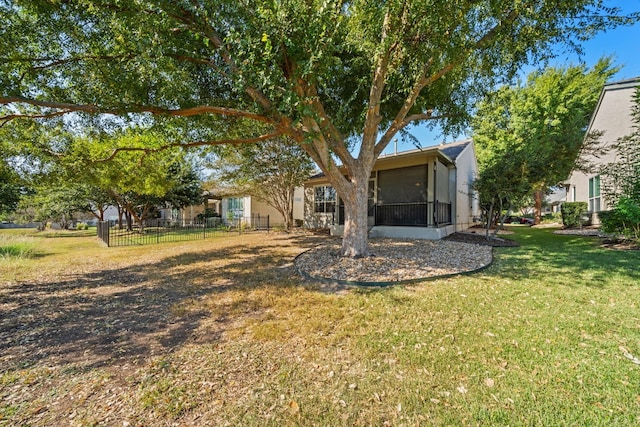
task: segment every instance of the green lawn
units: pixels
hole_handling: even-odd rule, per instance
[[[640,424],[640,367],[628,357],[640,357],[640,252],[601,249],[596,238],[553,235],[552,230],[512,227],[520,247],[495,249],[493,265],[479,274],[382,289],[326,289],[300,280],[290,269],[291,258],[320,239],[271,233],[134,248],[102,248],[94,237],[36,239],[33,256],[17,260],[0,259],[0,334],[3,344],[0,362],[0,425],[66,425],[174,425],[500,425],[552,425],[627,426]]]

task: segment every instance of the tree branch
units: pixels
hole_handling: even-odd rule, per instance
[[[70,110],[62,110],[64,111],[59,111],[47,114],[35,114],[31,115],[27,114],[12,114],[0,117],[0,129],[5,125],[12,120],[22,118],[32,119],[47,118],[51,118],[64,115],[70,113]]]
[[[373,161],[377,156],[372,152],[371,148],[375,148],[375,143],[378,131],[378,126],[381,120],[380,111],[380,105],[382,94],[384,90],[389,63],[391,55],[397,44],[398,43],[394,43],[385,50],[380,57],[374,72],[373,81],[371,86],[363,133],[362,144],[358,158],[364,161],[363,156],[370,157],[373,153],[373,158],[368,160]],[[390,29],[390,18],[388,9],[384,18],[380,44],[385,46],[388,36],[388,32]]]
[[[274,124],[276,123],[273,119],[260,115],[246,111],[229,108],[203,105],[194,107],[173,109],[141,105],[126,106],[121,108],[104,108],[99,106],[88,104],[79,104],[59,102],[42,101],[19,96],[10,96],[8,97],[0,97],[0,105],[19,104],[26,104],[34,106],[55,109],[65,110],[64,113],[75,112],[82,112],[96,114],[111,114],[116,115],[124,113],[150,113],[154,115],[162,115],[180,117],[186,117],[205,114],[215,114],[230,117],[240,117],[255,120],[263,123]],[[15,115],[11,115],[1,118],[9,121]],[[28,115],[22,115],[22,117],[32,117]],[[48,113],[59,115],[58,112]]]
[[[276,131],[252,138],[238,139],[230,139],[211,141],[199,141],[187,143],[174,143],[166,144],[162,146],[154,148],[142,147],[125,147],[115,148],[108,157],[94,161],[97,162],[105,162],[113,159],[121,152],[142,152],[146,155],[151,153],[160,152],[172,148],[187,148],[203,146],[226,145],[233,145],[248,144],[260,142],[281,136],[284,134],[280,131]]]
[[[386,147],[393,137],[397,132],[403,129],[413,122],[431,120],[442,120],[440,119],[455,117],[450,114],[433,115],[431,109],[425,113],[419,114],[413,114],[405,118],[398,126],[393,128],[391,126],[380,139],[380,140],[376,146],[376,156],[380,154],[382,150]],[[379,147],[384,147],[378,152],[378,147]]]
[[[63,59],[50,58],[46,57],[40,58],[4,58],[0,57],[0,61],[13,62],[45,63],[47,64],[31,66],[33,70],[44,69],[67,64],[90,60],[96,60],[100,61],[105,60],[112,60],[133,59],[136,55],[131,53],[124,55],[94,55],[74,57]]]
[[[423,88],[432,84],[450,72],[462,63],[471,52],[486,48],[500,33],[501,29],[505,28],[507,24],[512,23],[519,15],[517,10],[513,9],[501,20],[492,27],[481,37],[474,42],[469,48],[464,50],[461,54],[435,72],[428,76],[427,73],[433,61],[429,61],[423,70],[422,74],[416,81],[414,86],[408,95],[403,105],[397,114],[389,128],[374,147],[374,154],[377,156],[381,153],[397,132],[408,124],[406,116],[415,103]],[[420,115],[413,115],[417,118],[409,121],[421,120]]]

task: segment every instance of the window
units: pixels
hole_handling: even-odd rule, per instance
[[[227,212],[235,218],[240,218],[244,216],[244,198],[229,198],[227,201]]]
[[[599,212],[601,209],[600,186],[600,176],[598,175],[589,179],[589,212]]]
[[[331,213],[335,212],[336,198],[336,193],[334,188],[330,186],[319,186],[315,187],[314,202],[314,213]]]

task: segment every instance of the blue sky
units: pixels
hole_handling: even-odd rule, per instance
[[[630,27],[621,27],[599,34],[594,38],[583,44],[584,54],[581,58],[574,53],[563,53],[559,46],[558,57],[548,65],[555,66],[564,66],[583,62],[589,67],[596,63],[602,56],[613,56],[615,64],[624,66],[613,78],[612,82],[640,76],[640,22]],[[434,145],[444,142],[451,142],[465,137],[464,135],[444,137],[437,132],[432,132],[424,128],[415,128],[411,133],[419,139],[423,147]],[[620,7],[624,14],[640,11],[640,0],[608,0],[605,5]],[[398,151],[403,151],[415,148],[410,142],[404,143],[398,138]],[[393,142],[385,149],[384,153],[390,153],[394,151],[394,144]]]

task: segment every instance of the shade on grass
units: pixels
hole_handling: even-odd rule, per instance
[[[346,289],[335,293],[303,281],[286,268],[292,257],[311,243],[291,236],[245,236],[229,241],[207,241],[139,248],[87,250],[93,243],[74,244],[91,253],[93,269],[78,274],[78,294],[34,295],[57,309],[66,301],[69,319],[80,318],[94,306],[109,305],[109,310],[100,319],[82,318],[87,328],[114,333],[110,346],[83,346],[82,358],[51,369],[47,359],[7,370],[2,377],[4,412],[11,422],[34,421],[33,411],[45,406],[51,419],[65,419],[74,411],[76,422],[89,424],[111,417],[148,425],[160,423],[234,425],[426,425],[638,425],[640,421],[640,368],[627,355],[640,356],[639,252],[603,249],[595,238],[555,235],[548,229],[513,227],[520,247],[495,249],[495,263],[480,274],[375,290]],[[146,340],[161,343],[174,333],[173,341],[153,353],[119,354],[110,365],[89,362],[128,339],[139,346]],[[50,245],[51,254],[38,260],[37,270],[28,259],[21,271],[22,289],[27,293],[28,275],[43,271],[52,276],[62,257],[74,257],[70,238],[61,252]],[[131,337],[137,325],[154,312],[168,318],[167,323],[150,324]],[[106,398],[124,402],[107,413]],[[129,295],[136,298],[135,311],[128,304],[117,305]],[[56,311],[42,303],[39,316],[47,316]],[[57,331],[76,324],[54,324],[56,317],[50,316]],[[61,399],[72,403],[66,408],[52,404]],[[75,282],[64,282],[68,293]]]

